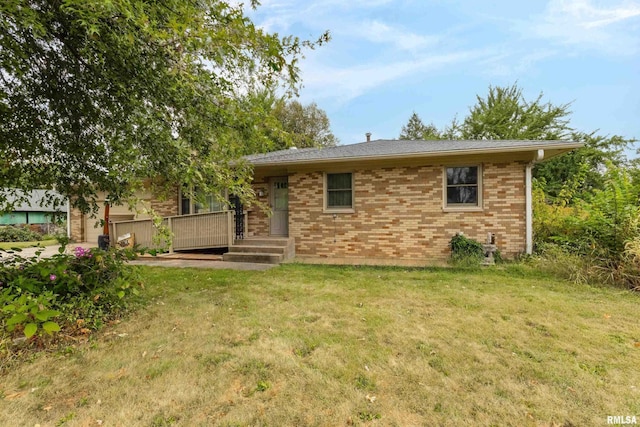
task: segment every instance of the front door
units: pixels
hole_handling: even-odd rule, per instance
[[[270,221],[270,235],[275,236],[288,236],[288,177],[277,177],[271,178],[270,205],[272,211],[272,215]]]

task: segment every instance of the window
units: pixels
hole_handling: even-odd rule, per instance
[[[325,176],[325,187],[326,191],[325,198],[325,210],[353,210],[354,205],[353,202],[353,173],[327,173]]]
[[[202,198],[197,199],[191,198],[183,192],[181,192],[181,203],[180,214],[183,215],[199,213],[216,212],[226,210],[226,203],[220,200],[214,195],[208,195],[204,197],[204,201]]]
[[[288,182],[278,181],[274,181],[273,184],[274,188],[273,201],[273,210],[284,211],[288,210]]]
[[[466,166],[464,167],[446,167],[445,170],[445,199],[445,207],[452,208],[460,207],[464,208],[471,207],[481,207],[481,166]]]

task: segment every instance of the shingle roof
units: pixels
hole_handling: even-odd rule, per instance
[[[494,153],[499,152],[529,151],[539,149],[563,149],[567,150],[580,147],[581,143],[569,141],[521,140],[450,140],[427,141],[419,140],[373,140],[375,141],[333,147],[321,148],[291,149],[261,154],[246,156],[246,160],[255,165],[286,164],[304,163],[319,161],[373,158],[401,157],[414,155],[416,156]]]
[[[54,212],[66,209],[65,207],[55,209],[49,201],[47,194],[62,199],[62,196],[57,192],[49,190],[34,190],[27,193],[20,191],[20,194],[26,194],[27,202],[17,203],[13,206],[13,211],[32,212]],[[8,203],[14,203],[19,197],[12,195],[9,191],[5,191],[6,196]]]

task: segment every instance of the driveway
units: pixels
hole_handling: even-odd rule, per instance
[[[42,257],[51,257],[51,256],[59,253],[60,245],[57,244],[44,247],[36,247],[22,248],[20,252],[16,252],[16,254],[24,258],[34,257],[39,250],[43,252],[39,255]],[[74,249],[79,246],[87,249],[92,247],[96,247],[95,245],[87,244],[69,244],[66,248],[66,253],[72,254]],[[11,257],[12,253],[4,250],[0,250],[0,258],[4,258]]]

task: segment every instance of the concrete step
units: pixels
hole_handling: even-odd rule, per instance
[[[287,246],[289,243],[289,238],[246,238],[248,239],[235,240],[233,246]]]
[[[246,252],[228,252],[223,255],[223,261],[236,262],[258,263],[275,264],[279,264],[283,260],[284,256],[281,254],[264,253]]]
[[[292,259],[295,255],[295,244],[293,238],[263,237],[257,237],[239,240],[235,240],[233,245],[229,248],[229,252],[223,255],[223,260],[233,262],[248,262],[277,264],[288,259]]]
[[[285,254],[286,246],[267,246],[245,245],[235,245],[228,249],[230,252],[239,253],[237,252],[246,253],[264,253],[281,254]]]

